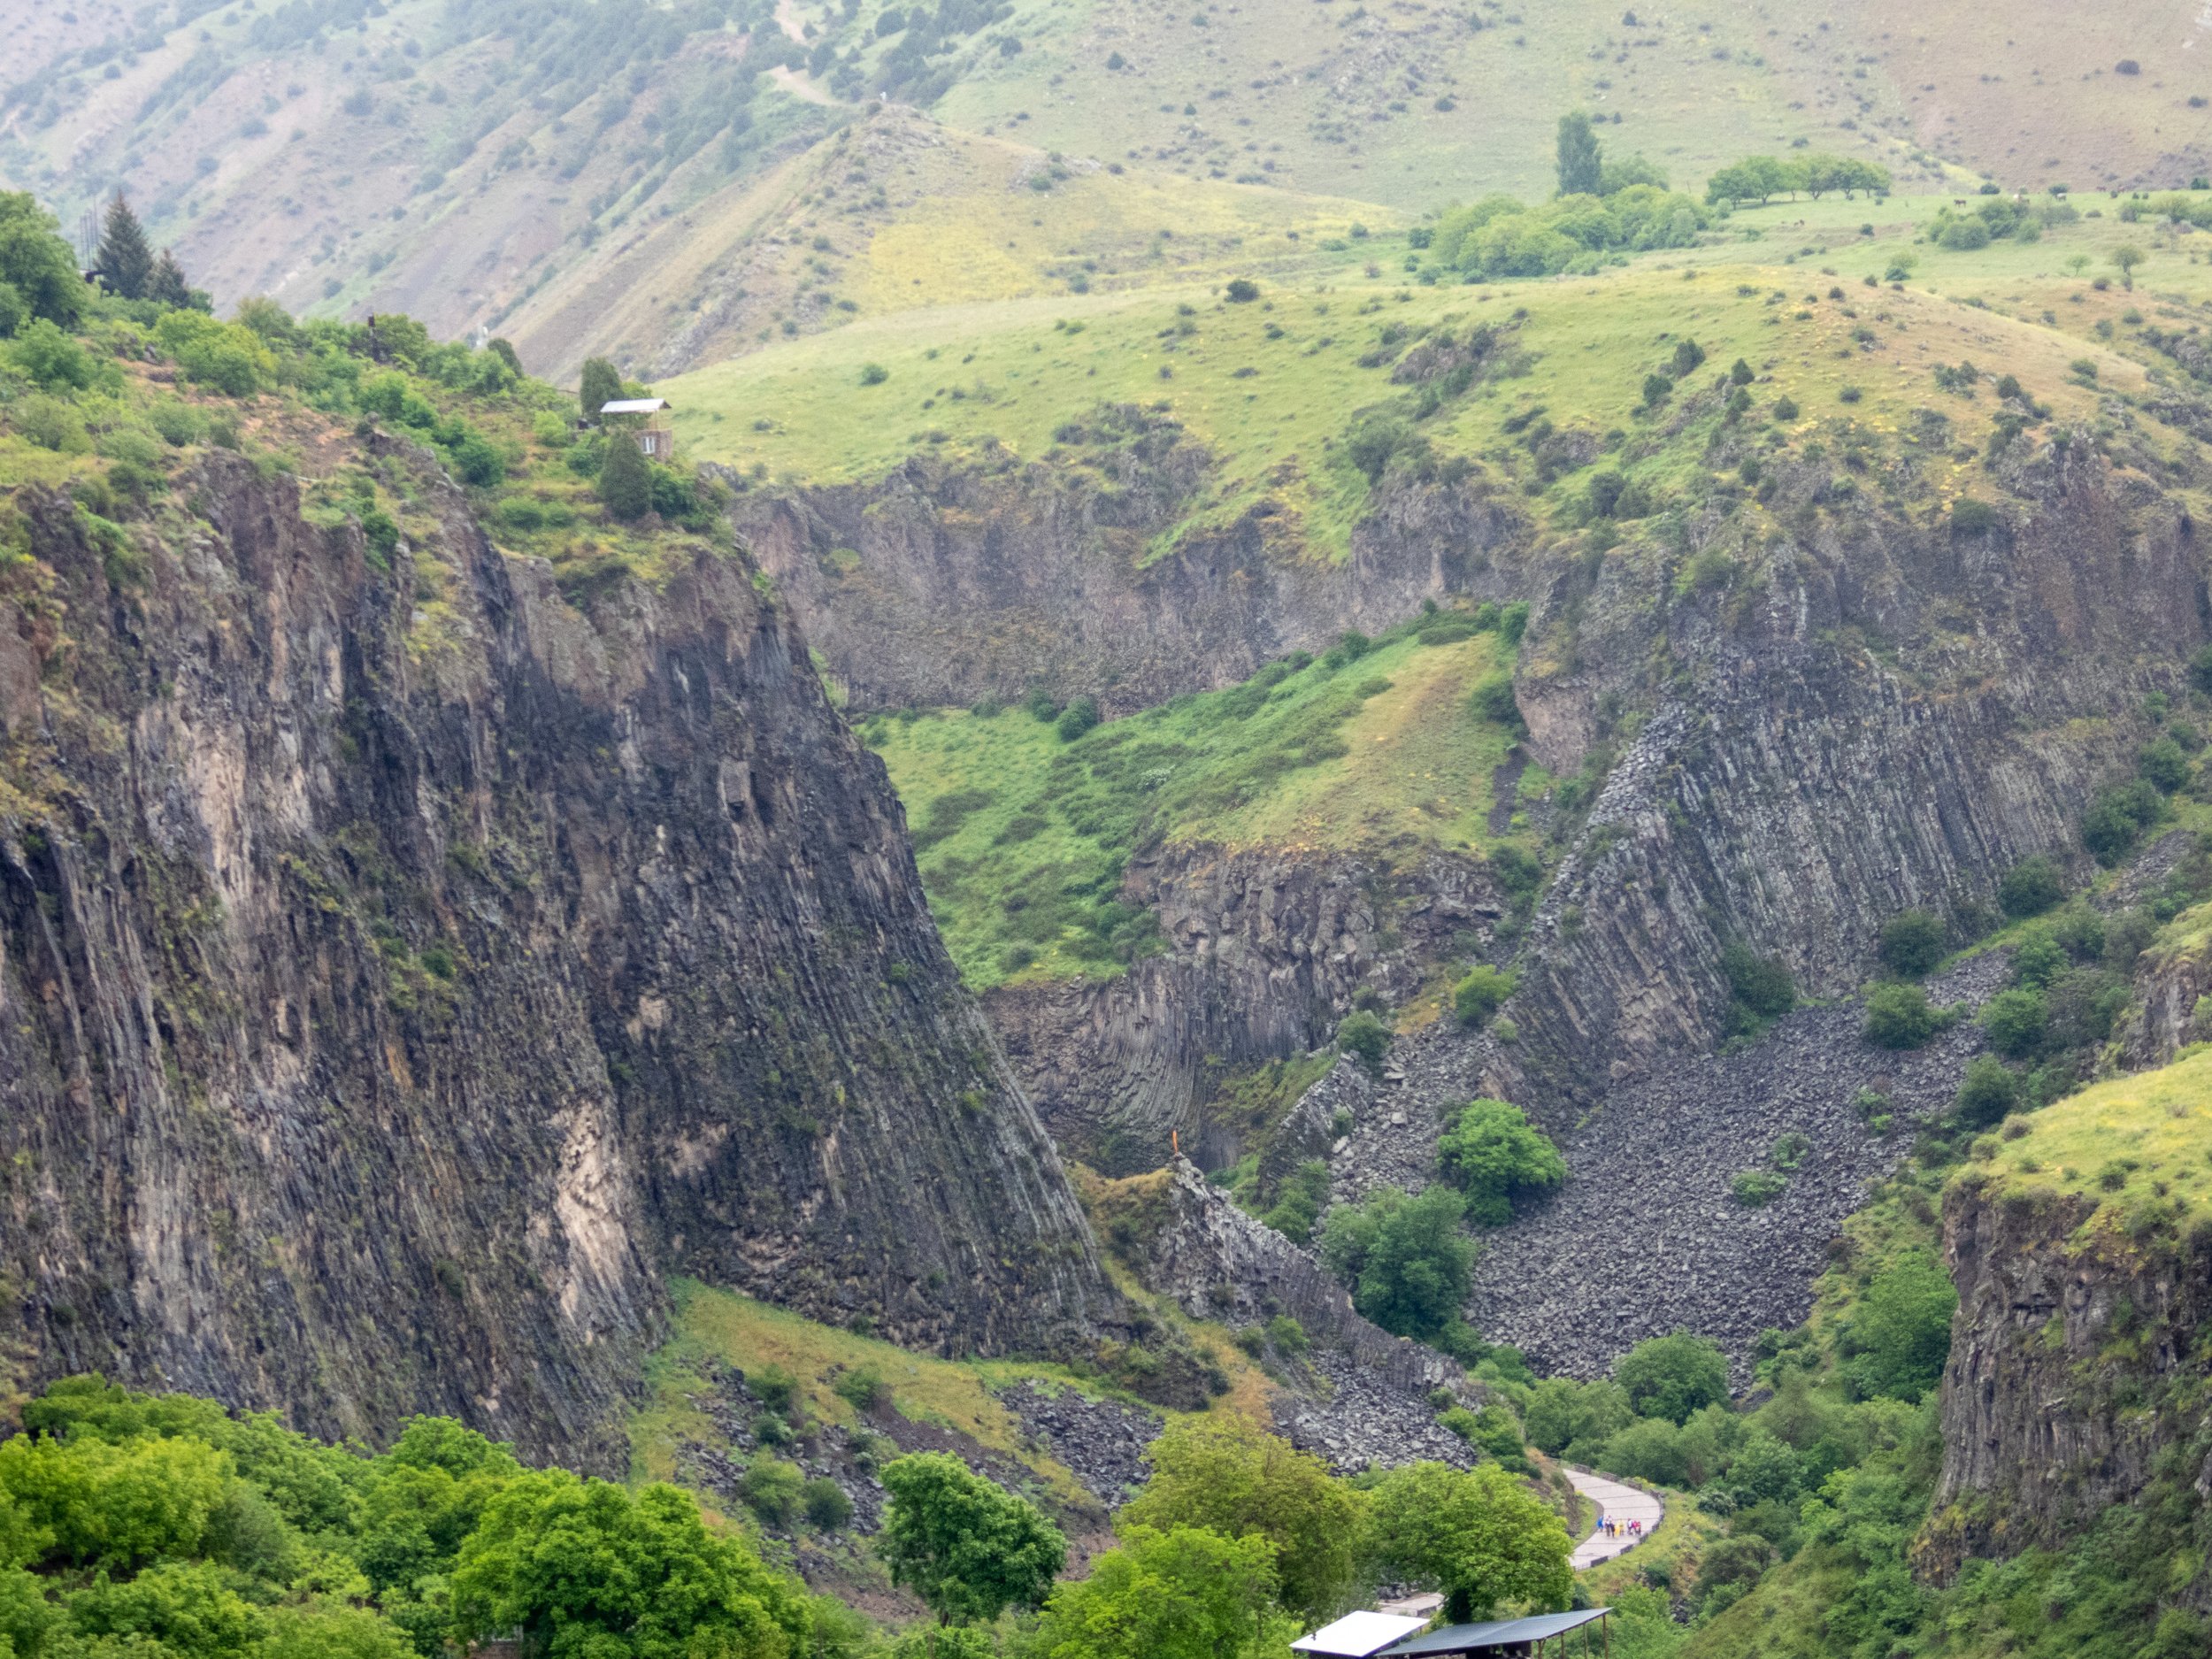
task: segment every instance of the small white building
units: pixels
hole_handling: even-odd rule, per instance
[[[666,418],[672,406],[666,399],[655,398],[608,401],[599,411],[603,424],[611,424],[630,432],[642,454],[651,459],[666,462],[673,456],[673,434]]]

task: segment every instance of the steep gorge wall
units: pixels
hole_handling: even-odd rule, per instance
[[[1566,772],[1609,736],[1620,747],[1583,833],[1540,908],[1515,1016],[1525,1035],[1518,1054],[1533,1102],[1591,1098],[1673,1051],[1709,1042],[1727,1007],[1718,954],[1733,939],[1786,960],[1803,988],[1832,995],[1864,977],[1882,921],[1903,909],[1990,902],[1997,879],[2022,856],[2048,851],[2078,858],[2079,818],[2098,785],[2130,774],[2144,695],[2180,688],[2182,666],[2208,635],[2205,553],[2188,512],[2076,439],[2024,457],[2008,472],[2008,527],[1970,536],[1921,528],[1864,509],[1809,511],[1822,486],[1800,471],[1774,505],[1793,533],[1761,549],[1719,525],[1694,530],[1689,546],[1735,556],[1733,583],[1703,596],[1679,593],[1680,560],[1643,554],[1606,558],[1594,583],[1563,571],[1542,595],[1519,686],[1537,758]]]
[[[1917,1564],[1931,1576],[1946,1579],[1968,1555],[2005,1555],[2066,1540],[2111,1507],[2136,1502],[2176,1452],[2185,1457],[2172,1472],[2200,1499],[2212,1490],[2212,1462],[2201,1437],[2208,1376],[2201,1338],[2212,1312],[2212,1234],[2200,1225],[2181,1235],[2084,1225],[2096,1208],[2093,1199],[1990,1195],[1970,1180],[1955,1186],[1945,1202],[1945,1249],[1961,1298],[1941,1388],[1944,1462]]]
[[[1704,507],[1672,539],[1655,523],[1601,557],[1533,528],[1473,480],[1385,482],[1340,566],[1273,544],[1264,514],[1147,564],[1142,549],[1203,480],[1203,459],[1164,427],[1125,449],[1112,486],[1071,463],[1004,461],[973,472],[918,461],[877,486],[743,499],[744,532],[864,705],[1094,689],[1117,710],[1238,678],[1282,649],[1401,620],[1427,597],[1527,598],[1534,609],[1517,685],[1532,757],[1557,774],[1591,766],[1599,792],[1534,918],[1512,1014],[1524,1037],[1498,1081],[1561,1124],[1616,1084],[1714,1042],[1728,1010],[1719,954],[1734,941],[1783,958],[1809,993],[1835,995],[1863,979],[1881,924],[1902,909],[1987,902],[2001,873],[2030,853],[2075,853],[2080,816],[2098,785],[2127,771],[2144,694],[2177,687],[2181,665],[2208,636],[2204,549],[2186,509],[2078,433],[2017,446],[2003,464],[2001,527],[1967,535],[1917,523],[1824,465],[1779,460],[1762,513]],[[1263,947],[1233,953],[1240,870],[1131,877],[1130,894],[1153,905],[1175,948],[1118,981],[995,994],[991,1011],[1056,1130],[1094,1155],[1100,1125],[1134,1125],[1153,1157],[1207,1057],[1258,1058],[1320,1041],[1366,974],[1338,971],[1342,917],[1326,906],[1281,906]],[[1272,892],[1338,885],[1340,854],[1258,856]],[[1410,950],[1379,990],[1435,964]]]
[[[1326,1043],[1362,989],[1394,1003],[1417,991],[1428,964],[1448,952],[1455,939],[1484,938],[1503,907],[1481,866],[1472,860],[1432,854],[1403,871],[1374,858],[1230,851],[1206,844],[1174,844],[1133,861],[1122,896],[1156,913],[1166,948],[1110,980],[1014,985],[987,993],[984,1004],[1023,1083],[1060,1147],[1109,1175],[1156,1168],[1168,1155],[1173,1130],[1184,1150],[1212,1168],[1235,1163],[1243,1149],[1233,1129],[1206,1121],[1202,1107],[1224,1071],[1299,1056]]]
[[[789,612],[762,602],[742,562],[702,550],[658,590],[624,580],[577,611],[542,568],[498,554],[420,453],[386,448],[366,462],[412,484],[427,512],[383,569],[353,531],[306,523],[292,486],[217,454],[132,549],[102,555],[61,497],[29,496],[36,560],[0,572],[0,1272],[18,1382],[87,1369],[285,1409],[318,1433],[382,1435],[411,1410],[451,1411],[537,1454],[608,1469],[625,1462],[615,1416],[660,1325],[663,1274],[689,1273],[919,1346],[1002,1350],[1064,1342],[1114,1305],[1056,1156],[953,972],[926,910],[895,796],[824,699]]]
[[[1308,549],[1266,503],[1220,529],[1194,531],[1156,556],[1152,542],[1194,507],[1211,464],[1171,422],[1151,421],[1105,458],[1113,470],[1012,457],[971,469],[918,457],[876,484],[740,495],[732,516],[749,549],[797,610],[809,638],[860,709],[965,705],[987,697],[1015,701],[1040,687],[1060,699],[1091,694],[1110,715],[1130,712],[1187,691],[1234,684],[1288,651],[1323,649],[1348,628],[1379,629],[1401,620],[1430,597],[1513,597],[1520,583],[1499,561],[1526,542],[1525,521],[1478,485],[1389,487],[1340,559]]]

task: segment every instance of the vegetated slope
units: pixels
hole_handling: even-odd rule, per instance
[[[717,0],[641,11],[580,0],[449,4],[435,0],[303,0],[261,13],[190,1],[154,10],[10,85],[0,173],[71,212],[116,188],[131,193],[157,243],[173,243],[196,280],[227,303],[266,292],[297,311],[413,311],[442,336],[496,325],[539,281],[630,220],[673,211],[826,131],[829,112],[787,90],[769,74],[793,50],[773,24],[770,0],[731,7]]]
[[[2205,1647],[2203,1300],[2208,1218],[2203,1178],[2212,1056],[2192,1053],[2168,1068],[2107,1080],[2039,1110],[2017,1113],[1889,1187],[1848,1227],[1809,1334],[1837,1355],[1835,1380],[1893,1425],[1886,1443],[1855,1452],[1836,1409],[1792,1374],[1820,1364],[1802,1337],[1776,1344],[1764,1374],[1778,1388],[1778,1430],[1800,1458],[1797,1487],[1780,1507],[1739,1484],[1728,1542],[1708,1550],[1693,1600],[1706,1615],[1680,1649],[1696,1659],[1755,1651],[1816,1659],[1900,1647],[1963,1659],[2196,1653]],[[1899,1343],[1913,1327],[1939,1332],[1939,1259],[1956,1283],[1939,1394],[1911,1409],[1879,1396],[1918,1392],[1882,1382],[1883,1354],[1925,1356],[1926,1342]]]
[[[1091,696],[1110,714],[1244,678],[1272,657],[1404,619],[1423,603],[1531,604],[1512,691],[1536,800],[1557,779],[1543,866],[1558,873],[1520,939],[1498,940],[1499,872],[1467,859],[1432,955],[1369,949],[1371,910],[1319,899],[1333,855],[1133,860],[1110,902],[1153,910],[1168,949],[1109,993],[1067,981],[992,998],[995,1018],[1055,1127],[1125,1124],[1146,1148],[1195,1121],[1200,1059],[1288,1060],[1363,994],[1402,1007],[1423,973],[1518,958],[1517,1044],[1491,1073],[1537,1110],[1560,1111],[1727,1027],[1726,946],[1780,956],[1808,990],[1857,984],[1882,921],[1913,904],[1953,915],[1963,938],[2004,871],[2032,851],[2073,849],[2097,785],[2125,768],[2147,691],[2174,692],[2201,633],[2201,560],[2193,549],[2202,395],[2189,383],[2199,307],[2186,238],[2155,227],[2160,204],[2045,201],[2026,235],[1955,250],[1951,200],[1780,204],[1727,218],[1712,243],[1557,282],[1422,286],[1429,251],[1378,235],[1346,252],[1400,271],[1265,283],[1250,301],[1183,289],[1032,302],[870,321],[677,382],[686,440],[740,465],[736,518],[860,707]],[[2139,237],[2151,257],[2136,292],[2111,280],[2113,253]],[[933,799],[963,788],[967,756],[944,748],[940,784],[906,783]],[[986,934],[969,970],[1015,941]]]
[[[1369,9],[1278,0],[1185,13],[1063,0],[776,10],[764,0],[694,0],[637,15],[603,0],[541,0],[521,6],[394,0],[304,0],[263,13],[185,0],[153,10],[35,7],[0,23],[14,75],[0,110],[0,178],[51,196],[67,216],[123,188],[200,281],[227,303],[265,290],[295,309],[351,315],[406,309],[443,333],[519,332],[531,363],[565,375],[588,347],[654,371],[751,348],[762,329],[842,321],[837,299],[898,309],[949,286],[926,246],[969,219],[945,202],[994,197],[1006,173],[1081,180],[1110,165],[1157,176],[1118,209],[1082,188],[1033,247],[1018,220],[967,260],[989,294],[1130,265],[1133,227],[1195,228],[1172,180],[1364,203],[1370,224],[1495,191],[1547,192],[1552,121],[1563,109],[1588,107],[1613,154],[1641,153],[1687,188],[1738,156],[1809,146],[1878,161],[1909,181],[1942,183],[1947,165],[2032,188],[2054,180],[2056,157],[2085,158],[2076,182],[2180,184],[2202,167],[2203,125],[2147,7],[2108,8],[2088,27],[2114,66],[2078,69],[2079,39],[2016,19],[2000,50],[1970,6],[1901,15],[1871,0],[1824,21],[1707,5],[1645,16],[1582,0],[1532,20],[1501,5]],[[945,154],[918,157],[916,173],[852,181],[819,141],[883,101],[946,122]],[[1315,211],[1215,200],[1196,219],[1270,233]],[[838,288],[859,228],[892,235],[871,294]],[[794,197],[825,221],[837,186],[840,216],[791,243]],[[808,264],[819,234],[832,235],[828,272]]]
[[[864,105],[856,119],[793,159],[730,184],[669,216],[652,216],[601,243],[500,324],[533,365],[565,377],[588,355],[605,355],[647,373],[671,373],[737,356],[773,341],[846,325],[855,318],[931,306],[1296,269],[1331,257],[1318,247],[1363,218],[1386,222],[1379,210],[1356,204],[1051,158],[1039,150],[941,127],[905,105]]]
[[[2,455],[19,485],[4,513],[0,638],[0,1007],[11,1369],[19,1380],[94,1369],[277,1406],[326,1432],[388,1433],[408,1412],[448,1409],[541,1454],[618,1463],[611,1425],[661,1323],[663,1275],[680,1271],[921,1346],[988,1351],[1072,1343],[1113,1304],[1056,1159],[942,955],[888,789],[824,697],[788,611],[765,601],[743,559],[692,532],[606,525],[569,468],[546,466],[546,434],[566,446],[565,399],[513,378],[498,354],[436,347],[399,324],[303,335],[265,310],[250,330],[144,309],[170,359],[128,319],[100,319],[91,357],[11,349]],[[243,371],[234,398],[191,391],[180,377]]]

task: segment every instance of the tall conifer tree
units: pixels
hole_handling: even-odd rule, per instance
[[[103,236],[96,257],[96,268],[111,290],[122,297],[134,300],[144,297],[156,262],[142,227],[122,194],[117,193],[105,216]]]

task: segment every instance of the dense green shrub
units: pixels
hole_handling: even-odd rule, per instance
[[[835,1480],[826,1477],[816,1477],[806,1481],[801,1489],[801,1504],[810,1525],[822,1531],[842,1530],[850,1521],[854,1507],[850,1500]]]
[[[1911,1049],[1923,1045],[1949,1024],[1947,1017],[1932,1007],[1924,991],[1916,984],[1892,983],[1877,986],[1868,996],[1863,1033],[1866,1040],[1886,1048]]]
[[[1101,715],[1095,701],[1088,696],[1079,696],[1069,703],[1054,721],[1056,733],[1063,741],[1071,741],[1084,735],[1100,724]]]
[[[1727,1359],[1717,1344],[1710,1340],[1680,1331],[1640,1342],[1615,1364],[1612,1373],[1639,1415],[1663,1417],[1678,1425],[1694,1412],[1709,1404],[1725,1402],[1729,1397]]]
[[[1521,1109],[1502,1101],[1480,1098],[1456,1110],[1439,1141],[1438,1173],[1467,1195],[1469,1218],[1481,1225],[1502,1225],[1509,1220],[1515,1201],[1555,1191],[1568,1174],[1564,1160],[1550,1139],[1529,1124]]]
[[[1462,1345],[1469,1339],[1461,1314],[1475,1255],[1474,1245],[1459,1232],[1466,1213],[1466,1201],[1452,1188],[1440,1183],[1412,1197],[1394,1189],[1378,1190],[1358,1205],[1339,1204],[1329,1211],[1324,1223],[1320,1254],[1332,1272],[1352,1288],[1356,1310],[1387,1331],[1417,1340]]]
[[[2162,793],[2170,795],[2182,787],[2188,780],[2189,759],[2173,737],[2167,735],[2159,738],[2138,752],[2138,769],[2139,776]]]
[[[1858,1399],[1884,1396],[1911,1401],[1921,1399],[1939,1383],[1948,1350],[1951,1322],[1959,1298],[1949,1277],[1931,1250],[1914,1248],[1904,1251],[1875,1273],[1843,1324],[1839,1344],[1845,1381]]]
[[[1762,1208],[1781,1195],[1787,1188],[1788,1182],[1786,1173],[1769,1169],[1740,1171],[1731,1179],[1731,1194],[1737,1202],[1747,1208]]]
[[[1329,1166],[1324,1159],[1317,1158],[1302,1161],[1279,1186],[1275,1201],[1262,1218],[1264,1224],[1302,1246],[1311,1240],[1312,1230],[1326,1204],[1330,1183]]]
[[[1978,1056],[1967,1067],[1952,1110],[1962,1127],[1984,1128],[2001,1121],[2019,1102],[2019,1080],[2015,1073],[1993,1055]]]
[[[2008,916],[2016,919],[2039,915],[2058,904],[2064,895],[2063,876],[2055,860],[2039,854],[2019,862],[2001,879],[1998,891],[1999,902]]]
[[[2148,783],[2139,779],[2126,784],[2108,787],[2100,791],[2083,819],[2082,844],[2105,866],[2116,864],[2132,849],[2145,829],[2156,821],[2163,809],[2159,792]]]
[[[1984,1007],[1978,1018],[1986,1033],[1991,1045],[1998,1053],[2015,1059],[2027,1058],[2037,1051],[2044,1041],[2047,1013],[2044,995],[2030,984],[1999,991]],[[2042,941],[2055,955],[2059,951],[2054,941]],[[2046,977],[2055,977],[2055,967]]]
[[[1479,717],[1489,722],[1518,732],[1525,729],[1517,700],[1513,678],[1510,673],[1500,673],[1486,678],[1478,683],[1471,695],[1471,705]]]
[[[1900,913],[1885,923],[1879,934],[1878,955],[1884,966],[1900,976],[1914,979],[1921,978],[1939,965],[1947,951],[1944,925],[1930,912],[1915,909]]]
[[[1487,1022],[1500,1006],[1512,995],[1518,984],[1515,973],[1486,964],[1477,964],[1454,987],[1453,1007],[1455,1017],[1462,1024],[1479,1026]]]
[[[1348,1016],[1340,1025],[1335,1038],[1340,1050],[1356,1058],[1371,1075],[1380,1077],[1384,1057],[1394,1036],[1390,1028],[1372,1012],[1362,1009]]]

